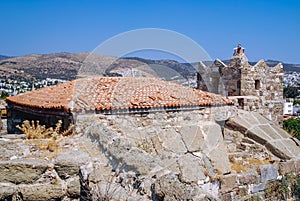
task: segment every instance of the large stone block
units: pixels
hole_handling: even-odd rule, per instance
[[[17,159],[9,161],[1,161],[0,164],[0,182],[10,182],[15,184],[26,183],[26,184],[35,182],[46,170],[50,165],[48,161],[43,160],[39,159],[28,159],[22,158],[24,159]]]
[[[206,144],[202,130],[200,126],[194,125],[186,125],[181,128],[180,133],[182,137],[182,139],[186,147],[189,152],[193,152],[200,151],[206,148]]]
[[[299,148],[297,147],[295,147],[295,143],[292,140],[288,139],[280,139],[282,140],[270,141],[265,145],[267,149],[271,151],[274,155],[282,159],[290,159],[294,157],[296,156],[292,153],[296,151],[292,151]],[[300,152],[300,149],[299,150]]]
[[[288,173],[294,172],[296,171],[295,167],[294,162],[293,160],[287,160],[289,161],[281,162],[279,164],[279,171],[281,175],[284,175]]]
[[[224,192],[229,192],[233,190],[233,188],[237,187],[238,183],[237,185],[237,175],[231,174],[227,175],[224,175],[223,179],[222,177],[221,187],[221,191]]]
[[[259,166],[258,171],[259,169],[260,175],[260,180],[262,183],[266,183],[268,181],[277,179],[278,175],[279,175],[278,172],[278,165],[276,164],[267,164]]]
[[[66,194],[66,190],[64,185],[62,184],[64,183],[59,183],[55,184],[44,184],[24,185],[20,185],[19,188],[19,192],[21,193],[23,201],[32,201],[51,200],[61,200]]]
[[[205,136],[206,144],[207,148],[202,151],[208,156],[208,157],[211,161],[212,164],[214,168],[218,170],[219,173],[224,174],[228,173],[232,170],[231,169],[226,149],[225,143],[224,143],[221,129],[219,125],[215,123],[210,122],[203,125],[203,133]]]
[[[80,166],[88,162],[89,160],[89,154],[85,152],[81,151],[68,151],[60,154],[56,159],[55,164],[55,168],[59,176],[63,179],[65,179],[79,174]]]
[[[254,125],[255,127],[250,128],[246,133],[247,137],[248,137],[263,145],[269,141],[273,139],[266,133],[262,130],[260,129],[258,125]]]
[[[258,183],[260,184],[255,184],[251,185],[251,189],[250,187],[252,193],[257,193],[265,190],[266,184],[264,183]]]
[[[80,195],[81,186],[80,184],[80,180],[79,176],[75,176],[77,177],[70,178],[66,180],[67,187],[67,191],[68,195],[69,196],[73,198],[79,197]]]
[[[161,177],[157,180],[155,182],[152,186],[153,198],[155,200],[175,200],[173,201],[180,200],[207,200],[216,201],[220,199],[215,198],[212,194],[205,191],[201,189],[194,185],[191,185],[183,183],[179,180],[178,175],[173,174],[169,174]]]
[[[204,180],[206,177],[204,174],[204,170],[203,163],[200,158],[197,157],[192,155],[193,154],[186,154],[179,158],[178,161],[180,172],[179,177],[182,182],[187,183],[196,183],[200,180]]]
[[[161,131],[163,132],[158,133],[159,140],[162,142],[162,147],[167,150],[170,151],[175,152],[173,153],[183,154],[187,152],[186,146],[185,145],[180,134],[173,129],[165,129]]]
[[[251,170],[251,171],[239,174],[238,176],[238,180],[240,185],[255,184],[259,183],[260,178],[259,177],[258,173],[254,170]]]
[[[0,183],[0,200],[9,200],[9,196],[10,198],[17,190],[17,185],[16,185],[9,183]]]

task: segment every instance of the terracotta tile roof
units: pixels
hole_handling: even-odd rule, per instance
[[[89,110],[131,109],[170,107],[195,106],[229,105],[232,105],[231,101],[222,96],[186,87],[173,83],[154,78],[130,77],[89,77],[44,88],[10,97],[6,99],[7,102],[15,105],[38,109],[53,109],[66,111]]]

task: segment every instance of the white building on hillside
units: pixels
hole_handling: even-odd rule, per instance
[[[285,102],[284,105],[284,115],[293,115],[293,102]]]

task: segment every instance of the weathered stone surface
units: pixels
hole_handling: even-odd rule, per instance
[[[218,199],[214,198],[203,192],[196,186],[190,185],[185,184],[180,182],[178,175],[172,174],[167,174],[169,175],[165,175],[160,178],[153,184],[152,188],[154,195],[155,199],[160,200],[158,201],[167,200],[216,200]],[[198,197],[197,199],[195,198]]]
[[[284,147],[284,148],[283,148],[281,149],[285,150],[284,152],[290,151],[290,155],[293,159],[294,158],[300,157],[300,144],[296,143],[295,142],[292,138],[284,138],[286,139],[282,139],[281,141]],[[276,141],[273,146],[276,147]],[[286,149],[288,150],[284,149],[285,148],[288,148]]]
[[[56,159],[55,164],[55,168],[59,176],[63,179],[65,179],[79,174],[80,166],[88,162],[89,160],[89,154],[85,152],[81,151],[66,151],[68,152],[61,153]]]
[[[293,146],[296,144],[289,139],[280,139],[275,141],[270,141],[265,144],[266,148],[269,150],[276,156],[283,159],[290,159],[294,157],[295,156],[291,151],[290,149],[298,148]],[[299,150],[300,152],[300,149]]]
[[[67,187],[67,191],[68,195],[69,196],[73,198],[79,197],[80,195],[80,188],[81,188],[80,184],[80,180],[79,176],[75,176],[77,177],[73,177],[66,180]]]
[[[190,154],[187,154],[183,156],[178,160],[180,172],[179,177],[180,180],[185,183],[197,183],[197,181],[202,180],[203,180],[207,177],[204,174],[204,170],[205,170],[202,165],[203,165],[201,159]]]
[[[157,158],[153,156],[138,149],[134,149],[133,147],[124,157],[125,158],[120,159],[121,164],[123,164],[129,169],[127,170],[132,170],[140,174],[145,175],[150,173],[152,169],[153,169],[157,166],[158,160]]]
[[[263,145],[267,143],[268,141],[272,140],[272,138],[259,127],[259,125],[255,124],[253,124],[252,128],[251,128],[246,132],[246,136],[250,138]]]
[[[189,152],[193,152],[202,150],[206,148],[206,144],[202,130],[200,126],[194,125],[186,125],[181,128],[180,133],[182,137],[183,143],[184,141],[185,146]]]
[[[180,134],[173,129],[165,129],[158,134],[159,138],[162,143],[162,147],[167,150],[170,151],[175,152],[173,153],[183,154],[187,152],[186,146],[185,145]]]
[[[3,161],[8,160],[12,157],[18,156],[18,152],[20,151],[20,147],[17,143],[10,139],[6,138],[0,138],[0,160]],[[26,146],[25,144],[24,147]]]
[[[202,190],[204,192],[208,194],[213,196],[213,197],[217,198],[219,194],[220,184],[221,186],[220,182],[208,182],[210,183],[206,183],[200,186],[200,187]]]
[[[279,171],[281,175],[284,175],[288,173],[294,172],[296,171],[295,167],[294,162],[293,160],[288,160],[290,161],[280,162],[279,165]]]
[[[278,175],[278,165],[276,164],[265,164],[267,165],[263,165],[259,166],[260,178],[261,182],[264,183],[268,181],[277,179]]]
[[[25,158],[21,159],[17,159],[9,161],[0,161],[0,182],[9,182],[17,184],[24,183],[32,183],[38,179],[46,170],[49,165],[50,165],[49,162],[41,159],[28,159]]]
[[[113,130],[108,129],[110,128],[101,127],[101,123],[93,126],[90,130],[89,135],[98,143],[108,159],[113,168],[120,166],[124,167],[125,169],[134,171],[140,174],[147,174],[154,168],[155,168],[158,161],[157,157],[146,152],[149,150],[143,150],[143,148],[138,148],[134,147],[130,141],[126,138],[119,135]]]
[[[294,165],[296,169],[296,173],[297,171],[299,174],[300,170],[300,158],[297,158],[296,160],[295,158]]]
[[[66,190],[64,186],[62,183],[59,183],[55,184],[42,184],[24,185],[20,185],[19,188],[19,192],[21,193],[23,201],[32,201],[51,200],[55,200],[62,199],[66,194]]]
[[[266,190],[265,189],[266,183],[262,183],[258,184],[255,184],[251,185],[251,191],[252,193],[256,193],[262,191]]]
[[[9,200],[9,197],[13,195],[16,191],[17,190],[17,186],[13,184],[9,183],[0,183],[0,200]]]
[[[221,186],[221,191],[224,192],[228,192],[232,191],[233,188],[237,186],[237,175],[231,174],[229,175],[224,175],[222,179]]]
[[[229,173],[231,170],[229,161],[226,149],[225,143],[224,143],[221,129],[219,125],[215,123],[210,122],[203,125],[203,132],[205,136],[206,144],[207,148],[202,151],[208,156],[215,169],[218,169],[218,172],[223,173],[221,174]]]
[[[259,143],[266,146],[268,150],[272,152],[276,156],[282,159],[290,159],[299,156],[300,150],[300,146],[291,139],[290,135],[283,130],[279,127],[256,112],[250,112],[239,110],[237,115],[230,119],[226,124],[229,127],[241,131],[245,135]]]
[[[163,148],[162,146],[162,142],[160,141],[158,136],[156,135],[152,137],[151,136],[151,141],[153,145],[153,147],[155,150],[156,154],[161,155],[162,153]]]
[[[251,170],[251,171],[239,174],[238,176],[238,180],[240,185],[252,184],[256,184],[259,183],[260,178],[259,177],[259,176],[255,170]]]
[[[241,197],[244,197],[248,195],[248,186],[238,186],[238,188],[237,195]]]

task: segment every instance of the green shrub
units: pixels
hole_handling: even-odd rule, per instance
[[[287,120],[284,120],[283,123],[283,128],[294,137],[300,140],[300,120],[299,118],[295,119],[291,118]]]

